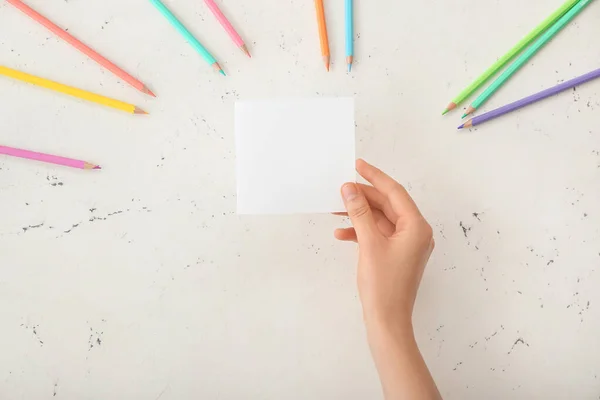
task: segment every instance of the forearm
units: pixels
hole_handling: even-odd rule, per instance
[[[441,396],[416,344],[411,322],[390,324],[374,323],[367,323],[367,331],[371,349],[381,380],[386,400],[439,400]]]

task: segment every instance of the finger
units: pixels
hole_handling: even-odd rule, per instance
[[[380,192],[372,186],[362,184],[358,184],[360,188],[363,192],[367,198],[371,207],[381,210],[390,221],[394,223],[398,220],[398,216],[391,206],[391,205],[387,198]]]
[[[382,236],[388,237],[392,236],[396,232],[396,227],[394,223],[390,221],[382,211],[377,209],[372,209],[376,223],[380,233],[384,235]]]
[[[377,225],[381,233],[385,236],[390,237],[395,231],[395,223],[398,219],[398,217],[385,197],[373,187],[371,186],[361,184],[357,184],[364,193],[371,208]],[[348,213],[337,213],[332,213],[337,216],[348,217]]]
[[[358,186],[354,183],[345,183],[341,189],[343,200],[349,216],[355,229],[359,242],[364,241],[368,241],[382,237],[378,230],[371,208],[365,196]]]
[[[399,217],[407,215],[414,216],[420,215],[418,208],[404,187],[397,182],[382,171],[363,160],[358,159],[356,165],[357,172],[385,196],[389,199],[390,205]]]
[[[341,241],[352,241],[357,242],[357,237],[354,228],[344,228],[342,229],[335,229],[334,234],[335,238]]]
[[[388,237],[392,236],[395,232],[395,226],[384,214],[381,210],[376,209],[372,209],[373,215],[377,226],[379,230],[384,236]],[[356,233],[354,228],[341,228],[336,231],[335,236],[340,240],[349,240],[346,237],[346,232],[351,232],[350,240],[356,240]],[[338,237],[338,234],[343,236]]]

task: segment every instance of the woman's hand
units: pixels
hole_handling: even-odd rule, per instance
[[[401,185],[381,171],[362,160],[358,160],[356,166],[358,173],[374,186],[348,183],[342,187],[342,196],[353,227],[335,230],[336,239],[357,242],[359,247],[358,284],[370,346],[381,380],[386,399],[437,400],[441,397],[416,344],[412,327],[412,314],[417,293],[425,267],[434,247],[432,230],[407,192]]]
[[[410,323],[415,299],[425,267],[434,247],[434,242],[431,228],[403,186],[378,169],[362,160],[358,160],[356,166],[358,173],[374,186],[369,186],[360,184],[348,183],[342,187],[342,194],[353,228],[339,229],[334,232],[338,240],[359,242],[358,285],[366,321],[380,323]]]

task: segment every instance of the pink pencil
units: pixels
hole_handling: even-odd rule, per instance
[[[45,17],[30,7],[20,0],[6,0],[11,4],[34,20],[41,24],[53,33],[71,45],[126,82],[140,91],[151,96],[156,97],[156,95],[142,82],[135,78],[112,62],[101,55],[83,43],[65,30],[61,28]]]
[[[44,162],[59,165],[75,168],[88,170],[95,169],[101,169],[101,167],[97,165],[83,161],[57,156],[25,150],[8,147],[0,145],[0,154]]]
[[[247,48],[242,39],[225,16],[220,10],[216,3],[212,0],[205,0],[205,2],[210,9],[236,45],[249,57],[251,56]]]

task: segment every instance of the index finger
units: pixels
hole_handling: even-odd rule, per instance
[[[356,168],[357,172],[383,194],[387,197],[394,212],[399,216],[421,216],[421,213],[413,200],[404,187],[382,171],[359,158],[356,163]]]

